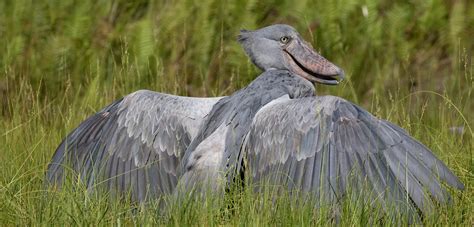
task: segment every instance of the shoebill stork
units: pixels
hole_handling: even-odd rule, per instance
[[[251,61],[264,72],[246,87],[226,97],[210,98],[181,97],[149,91],[138,91],[114,102],[84,121],[64,139],[57,149],[47,170],[46,182],[60,186],[64,179],[66,170],[71,169],[90,190],[100,185],[112,193],[119,194],[129,193],[134,200],[143,201],[174,192],[179,181],[187,189],[208,185],[215,190],[227,188],[237,174],[245,174],[256,185],[264,181],[283,186],[289,190],[309,193],[322,201],[334,202],[346,194],[367,185],[373,193],[372,199],[379,199],[386,204],[399,202],[427,213],[432,208],[434,200],[441,202],[448,202],[450,197],[442,182],[458,189],[463,189],[463,185],[442,161],[435,157],[430,150],[399,127],[387,121],[379,119],[360,107],[342,98],[331,96],[316,96],[313,83],[337,85],[344,75],[343,70],[321,56],[289,25],[273,25],[253,31],[242,30],[238,39]],[[244,159],[247,167],[243,172]]]

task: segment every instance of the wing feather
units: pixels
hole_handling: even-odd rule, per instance
[[[378,119],[363,109],[343,99],[331,96],[321,96],[281,101],[263,108],[256,114],[244,145],[253,181],[270,180],[272,184],[288,185],[288,189],[311,192],[322,201],[334,202],[351,191],[360,193],[364,188],[372,192],[368,199],[381,201],[385,209],[394,206],[406,208],[413,211],[415,207],[424,212],[430,212],[434,206],[431,197],[440,202],[449,202],[449,195],[441,183],[443,181],[454,187],[462,189],[463,185],[453,173],[423,145],[408,135],[406,131],[386,121]],[[277,170],[288,176],[286,180],[276,177],[271,177]],[[282,169],[281,166],[290,166]]]
[[[104,185],[106,189],[117,195],[130,195],[133,200],[142,201],[148,198],[155,198],[163,193],[171,193],[177,182],[177,168],[184,151],[196,133],[201,123],[206,115],[219,98],[192,98],[169,95],[148,91],[137,91],[113,103],[87,119],[68,135],[57,149],[48,167],[46,179],[48,183],[60,186],[63,182],[66,169],[70,166],[90,190],[99,185]]]

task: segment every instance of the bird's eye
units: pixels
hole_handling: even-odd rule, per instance
[[[289,39],[288,37],[284,36],[280,38],[280,42],[284,44],[288,43]]]

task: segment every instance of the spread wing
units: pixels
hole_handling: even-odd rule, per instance
[[[441,202],[449,201],[449,195],[443,187],[441,181],[462,190],[463,185],[453,173],[423,145],[410,136],[402,129],[386,121],[378,119],[363,109],[343,99],[329,96],[296,99],[278,100],[259,111],[254,119],[253,124],[244,145],[247,155],[247,163],[253,182],[257,184],[265,180],[272,184],[285,185],[292,191],[296,190],[312,193],[321,201],[334,202],[349,192],[360,190],[366,186],[371,190],[371,199],[379,199],[385,207],[398,203],[406,205],[409,197],[409,207],[414,208],[413,203],[423,212],[429,211],[433,205],[432,200],[427,198],[432,197]]]
[[[219,98],[195,98],[175,96],[148,91],[137,91],[113,103],[84,121],[64,139],[57,149],[47,170],[47,182],[52,184],[61,185],[66,175],[67,170],[72,170],[90,190],[100,186],[113,193],[119,194],[130,193],[132,200],[143,201],[149,198],[155,198],[164,193],[171,193],[177,182],[177,168],[185,150],[196,134],[202,121]]]

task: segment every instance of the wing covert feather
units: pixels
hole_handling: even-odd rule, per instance
[[[253,181],[270,180],[272,184],[286,185],[291,190],[295,189],[312,194],[322,201],[333,202],[342,195],[349,193],[349,190],[358,191],[365,187],[372,191],[371,200],[379,199],[386,207],[402,202],[408,197],[422,212],[428,212],[433,208],[432,197],[441,202],[449,202],[450,196],[441,185],[442,180],[455,188],[463,189],[463,185],[453,173],[423,145],[410,136],[403,129],[388,122],[377,118],[361,108],[341,98],[330,96],[320,96],[297,99],[289,99],[273,103],[261,109],[256,115],[244,144],[250,171]],[[290,164],[290,169],[281,168]],[[278,177],[277,174],[282,174],[286,177]]]
[[[56,151],[47,171],[47,183],[59,185],[63,183],[66,169],[71,166],[74,174],[80,174],[81,179],[89,189],[99,186],[103,186],[113,194],[122,195],[130,193],[132,200],[143,201],[149,198],[155,198],[164,193],[171,193],[177,182],[177,168],[184,151],[196,134],[199,126],[218,98],[195,98],[175,96],[143,90],[128,95],[121,99],[116,101],[84,121],[64,139]]]

